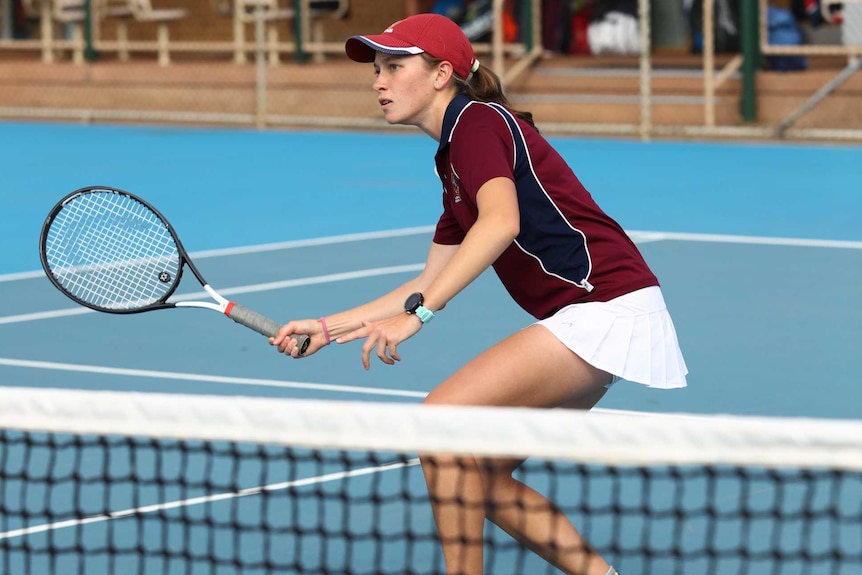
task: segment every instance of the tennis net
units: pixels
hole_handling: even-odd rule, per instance
[[[862,573],[862,421],[669,415],[551,410],[428,407],[418,405],[0,387],[0,572],[8,574],[260,574],[264,573],[425,574],[446,572],[419,453],[435,478],[432,462],[501,461],[530,457],[514,476],[551,499],[602,556],[623,575],[646,574],[758,575],[763,573],[848,575]],[[479,543],[462,534],[459,541],[483,546],[485,573],[497,575],[559,572],[490,522]],[[508,513],[487,500],[477,504],[481,512],[500,518],[514,512],[508,527],[516,532],[531,514],[549,511],[515,504]],[[445,501],[470,510],[477,506],[463,497]],[[552,547],[550,552],[563,555],[571,550]]]

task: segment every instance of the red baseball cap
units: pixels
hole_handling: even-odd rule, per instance
[[[426,53],[435,58],[449,61],[453,65],[455,73],[466,79],[473,70],[478,69],[478,63],[471,43],[458,25],[450,19],[438,14],[424,13],[411,16],[389,26],[382,34],[365,36],[361,35],[353,36],[346,41],[345,50],[349,58],[357,62],[368,63],[374,61],[376,52],[395,55],[412,55]]]

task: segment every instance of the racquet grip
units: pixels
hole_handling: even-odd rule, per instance
[[[227,314],[232,320],[253,330],[265,336],[270,337],[276,336],[281,326],[281,324],[245,307],[235,303],[228,308]],[[299,355],[303,355],[306,351],[310,342],[310,336],[303,334],[298,334],[291,337],[297,342],[297,346],[299,350]]]

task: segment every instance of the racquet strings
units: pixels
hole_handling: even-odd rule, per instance
[[[110,191],[96,191],[79,195],[67,202],[54,217],[46,234],[45,253],[49,269],[56,280],[69,294],[95,307],[110,310],[132,310],[154,304],[169,293],[178,279],[181,263],[179,250],[172,234],[165,222],[147,206],[128,196]]]

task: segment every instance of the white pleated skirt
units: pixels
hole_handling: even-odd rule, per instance
[[[675,329],[660,288],[656,286],[641,289],[606,302],[591,302],[570,305],[560,310],[556,314],[537,323],[547,328],[565,345],[588,363],[619,378],[651,387],[668,389],[685,387],[688,370],[679,346]]]

